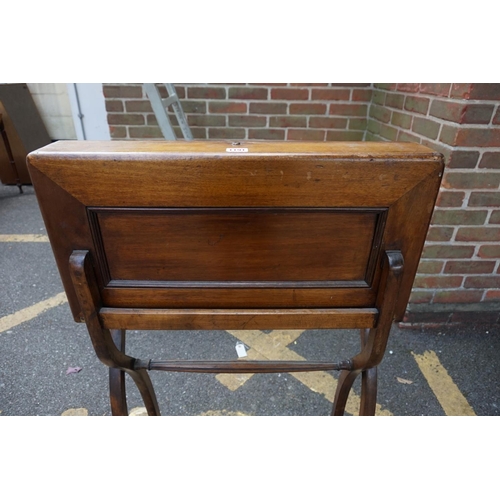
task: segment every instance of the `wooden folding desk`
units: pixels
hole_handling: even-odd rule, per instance
[[[147,370],[206,372],[283,372],[317,370],[341,370],[332,414],[341,415],[354,379],[362,373],[361,415],[374,415],[376,400],[376,368],[383,356],[392,321],[404,315],[444,169],[442,156],[421,145],[405,143],[279,142],[76,142],[58,142],[29,154],[29,169],[74,319],[87,325],[96,354],[110,369],[112,414],[127,414],[124,373],[128,373],[138,386],[150,416],[160,412]],[[360,328],[361,350],[352,359],[316,362],[154,360],[133,358],[125,352],[125,329],[192,330],[240,329],[279,329]]]

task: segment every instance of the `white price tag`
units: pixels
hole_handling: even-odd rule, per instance
[[[226,148],[226,152],[238,153],[242,152],[240,153],[248,152],[248,148]]]
[[[242,343],[240,342],[236,344],[236,351],[238,355],[239,358],[248,356],[247,355],[247,353],[245,345]]]

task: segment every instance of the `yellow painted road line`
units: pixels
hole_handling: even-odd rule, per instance
[[[88,416],[88,410],[85,408],[69,408],[60,415],[63,416]]]
[[[242,412],[237,411],[233,411],[222,409],[224,410],[210,410],[199,415],[200,416],[249,416],[249,415]]]
[[[9,315],[0,318],[0,333],[13,328],[18,325],[34,318],[48,310],[67,302],[67,298],[65,292],[61,292],[53,297],[40,302]]]
[[[235,391],[251,378],[255,374],[249,373],[219,373],[215,378],[229,389],[232,391]],[[267,360],[268,358],[264,357],[261,353],[251,347],[247,352],[247,356],[244,360]]]
[[[475,416],[476,414],[468,402],[441,363],[438,357],[434,351],[426,351],[421,355],[412,353],[420,369],[447,416]]]
[[[264,338],[265,343],[272,342],[268,347],[278,349],[281,342],[285,347],[296,339],[302,334],[304,330],[274,330],[271,334],[265,335],[261,330],[249,330],[247,331],[227,331],[241,340],[236,334],[244,335],[246,340],[244,343],[249,347],[260,338]],[[225,373],[216,375],[216,379],[232,391],[236,390],[240,387],[254,375],[253,373],[233,374]],[[247,352],[247,357],[244,359],[253,360],[266,360],[273,359],[262,354],[258,349],[251,348]],[[276,343],[277,334],[281,334],[282,338],[277,340],[278,346]],[[277,356],[277,353],[273,355]]]
[[[0,233],[0,242],[49,242],[47,235],[31,234],[13,234],[1,235]]]
[[[304,361],[305,359],[286,346],[292,342],[302,334],[303,330],[274,330],[270,334],[266,334],[258,330],[251,330],[247,331],[239,330],[228,330],[228,332],[260,354],[260,359],[291,360]],[[333,403],[335,393],[337,385],[337,379],[327,372],[295,372],[290,374],[314,392],[321,394],[329,401]],[[360,397],[351,390],[346,407],[346,412],[356,415],[359,413]],[[378,403],[376,406],[376,415],[385,416],[393,415],[390,411],[383,409]]]

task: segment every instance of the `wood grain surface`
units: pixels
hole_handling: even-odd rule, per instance
[[[89,250],[104,306],[112,307],[233,307],[307,307],[374,307],[380,279],[381,256],[385,250],[400,250],[406,262],[397,305],[397,318],[404,314],[439,187],[443,167],[442,156],[424,146],[407,143],[383,143],[179,141],[60,141],[29,154],[28,164],[62,278],[75,319],[80,319],[79,307],[68,274],[67,263],[73,250]]]

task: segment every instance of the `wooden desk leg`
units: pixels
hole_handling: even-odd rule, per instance
[[[359,416],[374,416],[375,414],[377,394],[377,366],[362,371],[361,392],[361,398]],[[363,349],[369,337],[369,330],[365,329],[360,330],[361,338],[361,345]]]
[[[377,392],[377,366],[364,370],[357,370],[353,371],[343,370],[340,375],[334,402],[332,413],[333,416],[340,416],[344,415],[346,403],[353,384],[360,372],[362,377],[361,384],[361,398],[359,416],[375,416]],[[361,347],[364,348],[369,335],[369,330],[363,328],[360,332],[361,336]]]
[[[344,414],[345,408],[350,391],[355,380],[361,371],[362,370],[341,370],[339,378],[331,415],[334,416],[343,416]]]
[[[113,416],[128,416],[128,412],[126,396],[125,372],[119,368],[109,367],[109,376],[110,396],[111,412]],[[123,353],[125,353],[125,330],[110,330],[112,338],[117,348]]]
[[[344,414],[345,406],[349,393],[358,374],[363,373],[362,383],[360,415],[375,415],[377,386],[377,373],[376,368],[383,358],[394,316],[396,302],[400,286],[404,262],[400,251],[390,250],[385,252],[381,282],[376,302],[376,306],[380,312],[377,326],[369,330],[362,330],[361,335],[361,352],[351,360],[353,369],[341,371],[333,406],[332,415],[338,416]]]
[[[134,381],[140,392],[149,416],[160,416],[160,412],[155,392],[148,373],[146,369],[140,369],[138,370],[127,370],[128,373]]]
[[[361,392],[361,399],[359,416],[375,416],[377,393],[377,366],[362,371]]]
[[[154,389],[146,369],[135,370],[135,358],[125,354],[122,350],[121,334],[116,334],[121,348],[117,348],[116,340],[108,329],[103,328],[99,319],[99,311],[101,307],[101,301],[95,276],[91,265],[89,252],[76,250],[70,257],[70,273],[81,308],[84,319],[95,351],[99,359],[110,368],[128,373],[136,384],[140,392],[149,415],[159,417],[160,413]],[[111,389],[118,397],[116,401],[116,411],[127,414],[125,403],[125,387],[121,388],[121,375],[111,375],[117,382],[112,381],[114,385],[119,384],[118,388]]]

